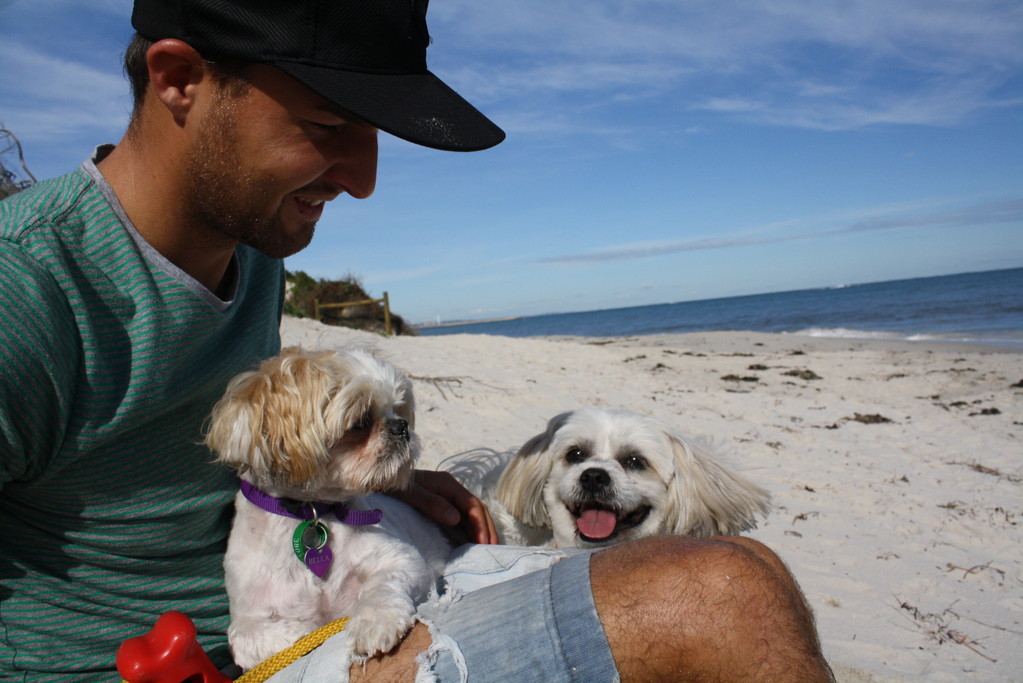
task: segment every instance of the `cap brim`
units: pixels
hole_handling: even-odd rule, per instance
[[[353,114],[372,126],[409,142],[445,151],[477,151],[495,146],[506,137],[503,131],[468,102],[430,72],[411,74],[387,74],[347,71],[291,62],[278,62],[274,65],[338,107]]]

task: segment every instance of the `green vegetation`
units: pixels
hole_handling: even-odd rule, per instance
[[[348,327],[385,334],[384,309],[382,302],[367,302],[378,297],[372,296],[366,292],[358,278],[350,273],[339,280],[314,279],[303,271],[286,273],[287,286],[284,313],[296,317],[316,318],[319,310],[319,318],[324,324]],[[414,330],[392,311],[390,317],[394,334],[414,335]],[[351,302],[366,302],[341,308],[324,306],[328,304],[338,304]]]

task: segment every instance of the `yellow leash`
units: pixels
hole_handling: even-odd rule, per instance
[[[251,669],[235,680],[235,683],[261,683],[319,646],[330,637],[344,630],[350,617],[345,617],[326,624],[300,639],[290,647],[270,657]]]

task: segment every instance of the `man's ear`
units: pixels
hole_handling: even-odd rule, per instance
[[[149,86],[157,98],[163,103],[179,126],[184,124],[185,116],[195,103],[196,87],[207,75],[206,66],[200,54],[188,44],[176,39],[164,39],[154,43],[147,52],[147,62],[150,80]]]

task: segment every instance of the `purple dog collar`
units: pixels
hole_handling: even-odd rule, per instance
[[[311,520],[333,512],[341,523],[356,526],[360,526],[378,524],[384,515],[380,509],[362,510],[351,509],[341,503],[321,502],[303,502],[276,498],[265,493],[247,481],[241,479],[240,487],[245,498],[258,507],[270,513],[301,520]]]

